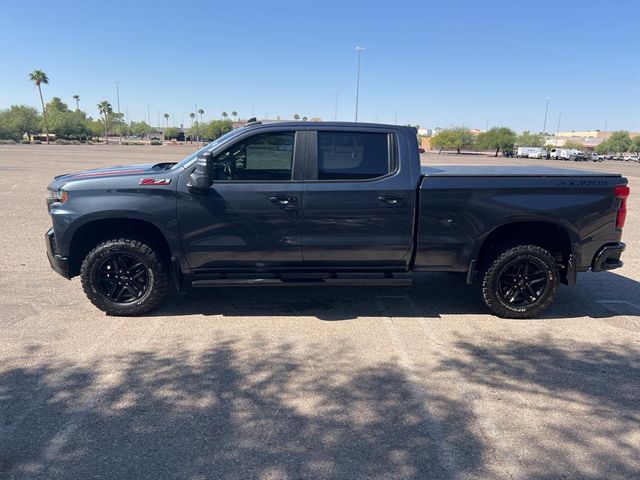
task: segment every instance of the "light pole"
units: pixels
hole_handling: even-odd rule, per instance
[[[334,89],[335,96],[334,115],[334,121],[337,121],[338,103],[338,94],[339,90],[338,89]]]
[[[544,139],[545,135],[547,118],[549,102],[550,101],[550,97],[546,97],[546,103],[544,119],[543,130],[542,132],[543,144],[542,146],[544,146]]]
[[[120,115],[121,115],[120,109],[119,88],[119,81],[116,81],[117,97],[118,118],[119,121],[121,121]],[[119,143],[121,146],[122,142],[122,125],[119,125]]]
[[[359,93],[360,73],[360,69],[361,53],[366,49],[363,47],[357,46],[355,49],[358,55],[357,79],[356,92],[355,118],[355,122],[359,121],[358,120],[358,111]]]
[[[558,120],[556,133],[555,144],[556,148],[558,145],[558,140],[560,124],[561,121],[562,111],[559,111],[559,115]]]

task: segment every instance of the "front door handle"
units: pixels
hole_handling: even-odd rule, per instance
[[[297,197],[293,196],[285,195],[276,195],[274,196],[270,196],[269,199],[272,202],[284,207],[289,207],[294,204],[297,204]]]
[[[382,202],[387,203],[391,205],[396,205],[404,201],[404,196],[400,195],[390,194],[385,194],[387,195],[382,195],[378,196],[378,200]]]

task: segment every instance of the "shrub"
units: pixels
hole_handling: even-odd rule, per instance
[[[158,140],[152,140],[149,145],[160,146],[164,143],[162,141]]]
[[[22,144],[30,144],[31,142],[27,139],[23,139],[19,142]]]
[[[0,139],[0,145],[11,145],[16,143],[15,140],[11,139]],[[27,142],[28,144],[28,141]]]
[[[54,144],[59,145],[71,145],[72,143],[72,141],[63,139],[56,139],[54,142]]]
[[[38,145],[42,144],[42,141],[38,140],[35,140],[31,143],[34,144],[38,144]]]

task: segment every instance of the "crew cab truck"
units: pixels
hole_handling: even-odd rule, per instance
[[[550,305],[560,283],[574,285],[578,272],[610,270],[621,266],[622,234],[629,191],[626,179],[616,174],[536,167],[462,166],[421,166],[415,128],[388,125],[332,122],[287,122],[266,124],[254,121],[225,135],[178,163],[155,163],[92,170],[58,176],[49,186],[49,209],[54,227],[46,233],[47,254],[53,269],[68,279],[79,275],[86,295],[98,308],[111,315],[139,315],[158,306],[169,290],[223,286],[286,286],[364,284],[375,285],[410,285],[412,272],[441,271],[465,273],[466,283],[478,283],[485,305],[499,317],[532,318]]]

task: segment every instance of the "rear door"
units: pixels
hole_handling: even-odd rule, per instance
[[[391,130],[376,128],[349,129],[328,127],[307,132],[307,159],[303,223],[303,258],[305,268],[332,269],[374,269],[396,267],[401,270],[408,266],[411,254],[416,191],[410,181],[409,165],[401,165],[399,158],[399,136]]]

